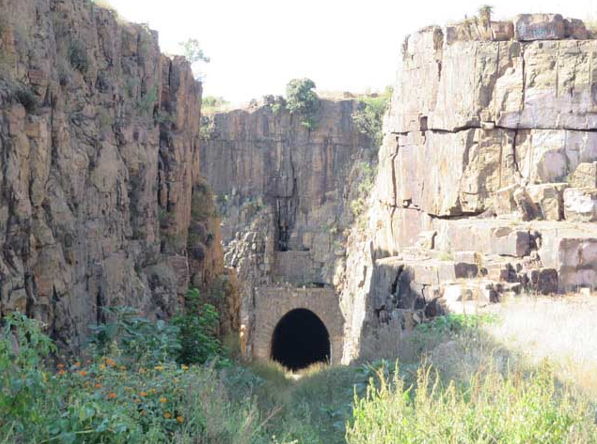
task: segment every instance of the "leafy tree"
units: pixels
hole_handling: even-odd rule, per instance
[[[315,83],[311,80],[307,78],[301,79],[294,79],[289,82],[286,87],[287,109],[292,113],[307,115],[313,114],[316,110],[320,100],[314,90],[316,87]]]
[[[191,63],[191,66],[195,66],[197,67],[199,63],[210,63],[210,58],[206,56],[202,48],[201,47],[200,42],[196,39],[189,39],[185,41],[180,43],[183,51],[183,54],[187,60]],[[195,74],[197,79],[201,79],[202,75],[200,71],[196,67]]]
[[[493,6],[487,4],[482,6],[481,6],[478,11],[482,24],[486,26],[490,24],[491,22],[491,18],[494,8]]]

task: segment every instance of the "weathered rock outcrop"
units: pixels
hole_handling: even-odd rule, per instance
[[[65,342],[72,338],[74,346],[85,333],[88,325],[102,320],[102,306],[124,304],[140,307],[148,316],[166,317],[174,312],[190,281],[206,283],[224,268],[213,214],[204,214],[200,198],[198,137],[202,86],[194,80],[189,64],[181,57],[168,58],[160,54],[156,34],[143,26],[123,23],[113,13],[85,0],[0,0],[0,316],[17,308],[46,322],[52,335]],[[209,231],[213,242],[189,261],[187,252],[198,246],[187,243],[204,241]],[[190,226],[203,234],[202,239],[188,235]]]
[[[349,238],[346,280],[341,283],[341,302],[346,319],[344,360],[396,355],[403,331],[426,317],[447,310],[474,310],[478,304],[494,302],[507,292],[534,291],[542,293],[564,292],[583,286],[594,287],[597,282],[597,248],[595,168],[597,157],[597,63],[597,40],[592,40],[582,22],[555,15],[523,15],[510,22],[473,26],[469,23],[424,29],[405,40],[402,65],[385,125],[385,140],[379,155],[379,169],[370,204],[367,230],[354,230]]]
[[[262,106],[213,115],[210,137],[201,145],[201,169],[217,196],[223,221],[222,231],[226,252],[226,264],[236,269],[243,288],[243,323],[247,353],[251,355],[255,289],[262,286],[279,287],[331,287],[340,281],[344,272],[346,234],[354,222],[355,216],[351,203],[365,192],[358,185],[372,175],[371,164],[376,155],[372,142],[355,128],[352,116],[360,105],[356,100],[322,100],[314,119],[317,123],[313,130],[302,125],[300,116],[292,114],[283,107]]]

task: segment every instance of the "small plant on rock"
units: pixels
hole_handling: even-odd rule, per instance
[[[488,26],[491,22],[491,18],[494,8],[493,6],[487,4],[481,6],[478,11],[479,17],[481,21],[481,22],[484,26]]]

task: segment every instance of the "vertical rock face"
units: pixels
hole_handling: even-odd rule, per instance
[[[316,128],[309,129],[301,123],[301,117],[292,114],[282,107],[264,106],[215,114],[209,137],[201,146],[201,169],[217,196],[223,221],[222,233],[226,251],[226,264],[236,269],[243,287],[243,341],[250,355],[255,326],[253,319],[256,287],[332,287],[340,281],[345,271],[345,237],[355,218],[351,205],[363,192],[358,186],[372,170],[370,165],[376,153],[369,138],[361,134],[354,125],[352,116],[360,105],[356,100],[321,100],[315,117]]]
[[[63,341],[84,337],[88,325],[102,320],[102,306],[124,304],[139,307],[148,316],[166,317],[174,312],[190,280],[205,282],[222,270],[222,258],[215,242],[199,260],[188,261],[189,227],[200,222],[218,231],[210,213],[198,220],[199,155],[198,138],[202,86],[194,80],[189,64],[180,56],[170,59],[160,54],[156,34],[143,26],[120,22],[113,13],[84,0],[0,0],[0,315],[19,309],[46,322],[53,336]]]
[[[385,140],[379,154],[379,167],[368,214],[369,222],[366,231],[353,230],[348,242],[348,268],[352,271],[341,284],[341,302],[347,318],[344,360],[395,355],[403,332],[419,320],[442,311],[467,310],[475,304],[493,302],[506,292],[516,292],[523,288],[544,293],[573,290],[579,286],[594,286],[597,281],[597,228],[588,221],[595,221],[594,163],[597,158],[597,62],[597,40],[591,39],[582,21],[565,19],[559,15],[519,15],[513,23],[465,24],[426,28],[407,38],[403,47],[403,61],[385,124]]]

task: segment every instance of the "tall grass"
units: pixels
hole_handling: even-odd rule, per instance
[[[378,385],[372,382],[365,397],[355,399],[354,420],[347,430],[347,440],[349,444],[387,444],[391,443],[410,444],[472,444],[523,443],[527,444],[566,443],[597,443],[597,427],[595,423],[595,413],[585,402],[573,398],[567,391],[556,388],[556,380],[552,369],[547,365],[528,375],[514,370],[504,374],[491,367],[478,371],[466,386],[461,387],[452,382],[444,386],[430,366],[424,365],[419,369],[416,387],[406,386],[396,370],[394,378],[378,377]]]

